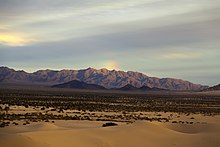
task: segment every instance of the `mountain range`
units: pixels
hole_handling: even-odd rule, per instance
[[[31,84],[40,84],[44,85],[49,86],[60,84],[68,82],[75,80],[83,82],[89,84],[93,84],[101,86],[108,89],[117,88],[121,88],[127,85],[130,85],[136,88],[140,88],[146,86],[150,88],[154,88],[172,90],[203,90],[209,87],[198,84],[194,84],[190,82],[179,79],[169,78],[164,78],[150,77],[144,74],[139,72],[127,71],[128,72],[123,71],[109,70],[104,68],[98,70],[93,68],[89,68],[80,70],[60,70],[60,71],[45,69],[47,70],[39,70],[32,73],[28,73],[22,70],[17,71],[13,69],[6,67],[0,67],[0,83],[8,83]]]
[[[205,89],[205,91],[213,91],[220,90],[220,84],[214,86],[207,88],[209,89]]]
[[[97,90],[108,90],[105,87],[94,84],[88,84],[84,82],[76,80],[74,80],[64,83],[51,86],[53,88],[65,88],[80,89]],[[139,88],[133,86],[129,84],[126,85],[120,88],[113,88],[109,90],[113,90],[128,91],[164,91],[164,89],[155,88],[151,88],[147,86],[143,86]]]
[[[74,80],[64,83],[51,86],[51,87],[58,88],[69,88],[78,89],[82,89],[97,90],[103,90],[107,89],[105,87],[94,84],[87,84],[87,83],[76,80]]]
[[[139,88],[133,86],[129,84],[126,85],[120,88],[114,88],[114,90],[127,91],[167,91],[167,90],[159,88],[153,87],[152,88],[147,86],[143,86]]]

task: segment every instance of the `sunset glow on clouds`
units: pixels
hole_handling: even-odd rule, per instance
[[[108,69],[109,70],[115,70],[113,69],[118,70],[120,69],[120,68],[117,62],[115,61],[106,61],[105,63],[104,61],[104,66],[103,67]]]
[[[34,40],[27,38],[26,38],[19,34],[0,34],[0,44],[10,46],[25,46],[33,42]]]
[[[31,71],[44,68],[61,69],[65,68],[76,69],[91,67],[124,70],[131,70],[143,72],[149,75],[163,77],[174,77],[189,80],[193,82],[211,85],[220,82],[220,62],[219,58],[220,54],[220,14],[220,0],[183,0],[179,1],[173,0],[140,0],[136,1],[132,0],[95,0],[91,1],[85,0],[47,0],[43,1],[37,0],[0,0],[0,61],[1,65],[7,66],[18,69],[22,69]],[[209,69],[209,74],[206,69]]]

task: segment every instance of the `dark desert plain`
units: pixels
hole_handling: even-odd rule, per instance
[[[220,16],[220,0],[135,0],[95,0],[91,1],[85,0],[0,0],[0,147],[128,147],[220,147],[220,141]]]

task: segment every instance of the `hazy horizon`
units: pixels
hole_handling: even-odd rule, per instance
[[[98,69],[104,68],[128,71],[135,71],[143,73],[149,76],[164,78],[166,77],[186,80],[195,83],[212,86],[220,83],[220,29],[219,31],[220,22],[220,4],[220,0],[184,0],[180,1],[170,0],[141,0],[137,1],[127,0],[111,0],[102,1],[98,0],[90,1],[84,0],[80,1],[70,0],[47,0],[43,1],[33,0],[0,0],[0,65],[19,70],[24,70],[28,72],[44,69],[60,70],[63,69],[84,69],[90,67]]]

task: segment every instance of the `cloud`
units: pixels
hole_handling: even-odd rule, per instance
[[[170,53],[162,55],[162,59],[163,58],[171,60],[186,59],[193,59],[198,58],[202,56],[200,53]]]
[[[26,38],[19,34],[0,34],[0,45],[3,44],[1,45],[16,46],[24,46],[30,44],[30,43],[34,42],[34,39]]]
[[[0,25],[0,31],[3,30],[9,30],[10,28],[10,26],[8,25]]]
[[[120,29],[125,32],[129,32],[130,30],[138,35],[139,27],[146,30],[156,26],[160,31],[161,27],[177,24],[189,24],[193,22],[197,22],[203,20],[219,18],[216,14],[219,13],[219,2],[217,1],[211,3],[206,0],[195,0],[191,1],[187,0],[180,1],[170,0],[141,0],[137,1],[129,0],[112,1],[108,0],[104,2],[99,0],[94,0],[92,3],[85,0],[80,1],[62,0],[53,0],[55,1],[47,0],[43,1],[27,0],[20,1],[16,0],[8,0],[0,3],[0,22],[4,24],[13,26],[12,32],[21,32],[29,35],[30,36],[36,36],[39,42],[50,42],[67,40],[73,38],[79,38],[100,35],[102,34],[120,33]]]

